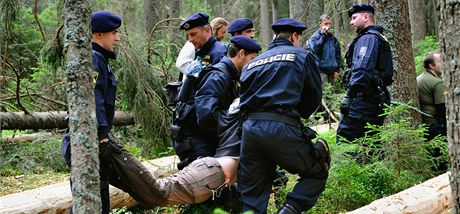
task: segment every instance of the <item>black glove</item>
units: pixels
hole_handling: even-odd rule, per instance
[[[107,142],[103,143],[99,143],[99,156],[101,159],[105,159],[110,157],[110,155],[115,154],[113,153],[118,154],[122,153],[122,151],[121,146],[120,146],[115,142],[111,139],[109,137],[109,140]]]
[[[319,138],[313,146],[316,155],[319,160],[324,163],[324,168],[325,166],[326,170],[329,170],[330,166],[331,159],[329,147],[325,139]]]
[[[344,115],[348,115],[350,106],[351,104],[351,99],[350,97],[346,95],[342,100],[341,102],[340,109],[341,113]]]

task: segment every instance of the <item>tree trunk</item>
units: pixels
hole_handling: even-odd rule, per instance
[[[430,35],[435,35],[438,39],[439,37],[439,20],[438,16],[439,12],[439,5],[437,0],[424,0],[426,7],[425,6],[426,12],[425,10],[426,16],[427,30],[427,34]]]
[[[96,133],[97,128],[96,123],[95,106],[93,86],[93,78],[91,74],[94,71],[91,66],[92,59],[91,42],[91,32],[90,25],[91,11],[88,6],[88,2],[84,0],[67,0],[64,5],[66,17],[65,22],[65,39],[64,43],[67,48],[66,59],[67,88],[69,108],[69,125],[71,136],[71,163],[72,161],[71,173],[73,204],[73,213],[101,213],[100,185],[99,178],[99,168],[98,145]]]
[[[278,20],[279,19],[278,16],[279,18],[278,12],[279,14],[278,10],[279,4],[278,0],[272,0],[272,5],[271,3],[272,9],[272,22],[274,22]]]
[[[459,65],[460,61],[460,43],[458,42],[460,39],[460,1],[440,0],[440,46],[442,53],[442,63],[443,79],[445,87],[446,100],[447,132],[447,139],[449,143],[449,154],[452,166],[451,171],[450,182],[452,190],[454,207],[452,213],[456,213],[460,212],[460,110],[460,81],[459,83],[460,75]]]
[[[262,45],[266,45],[271,41],[272,33],[270,26],[269,13],[268,4],[268,0],[260,0],[260,28],[261,30],[259,35],[261,40]]]
[[[351,7],[352,3],[350,0],[343,0],[339,1],[336,1],[333,6],[329,9],[325,10],[333,12],[330,14],[333,18],[332,28],[334,29],[334,34],[336,38],[340,41],[340,43],[344,45],[341,49],[344,54],[346,51],[346,45],[352,42],[353,39],[355,35],[349,23],[350,23],[350,18],[348,17],[348,13],[343,11],[346,11]]]
[[[0,130],[11,130],[15,129],[19,130],[32,129],[52,129],[57,128],[62,129],[67,127],[67,122],[66,124],[65,118],[67,114],[65,111],[61,111],[57,112],[32,112],[29,114],[25,114],[22,112],[0,112]],[[114,118],[114,126],[119,126],[134,125],[135,122],[132,114],[118,111],[116,111]]]
[[[162,6],[162,1],[160,0],[144,0],[144,11],[145,25],[146,35],[149,36],[152,29],[155,25],[157,23],[161,20],[162,16],[162,9],[161,4]]]
[[[409,4],[409,9],[411,28],[412,38],[412,42],[416,42],[422,40],[426,35],[426,22],[425,5],[424,1],[418,0],[408,0]]]
[[[393,53],[394,75],[394,82],[390,90],[393,100],[406,102],[411,100],[413,105],[419,108],[419,100],[417,90],[416,73],[412,47],[410,31],[406,29],[411,29],[408,8],[408,4],[407,0],[389,0],[385,1],[373,0],[373,4],[375,7],[376,15],[384,28],[384,34],[388,39]],[[421,121],[420,112],[412,111],[411,116],[414,120],[413,126],[417,126]]]
[[[302,22],[307,26],[307,30],[303,32],[303,37],[301,41],[301,46],[305,45],[306,41],[314,32],[318,26],[318,21],[320,17],[324,12],[324,0],[313,0],[309,1],[301,0],[289,0],[290,12],[290,17],[298,20]]]
[[[169,18],[178,18],[180,15],[180,1],[178,0],[171,0],[169,3],[169,7],[170,9],[169,14]]]

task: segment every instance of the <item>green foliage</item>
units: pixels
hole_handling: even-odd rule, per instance
[[[433,162],[431,156],[427,147],[431,145],[443,145],[447,146],[441,138],[436,138],[429,141],[424,137],[427,130],[425,126],[421,125],[416,128],[412,127],[413,122],[411,118],[404,115],[409,115],[409,110],[407,106],[411,104],[410,102],[405,105],[395,105],[387,106],[383,115],[387,116],[389,121],[382,126],[368,125],[369,133],[373,132],[378,134],[368,136],[362,139],[354,141],[366,146],[361,147],[362,152],[369,154],[384,153],[383,157],[383,161],[388,162],[389,166],[397,170],[398,174],[402,170],[407,170],[418,173],[428,178],[434,175],[430,168]]]
[[[186,4],[184,4],[185,7],[183,11],[184,12],[184,18],[186,18],[193,14],[197,12],[200,12],[208,14],[212,14],[212,7],[208,4],[206,0],[186,0]]]
[[[2,144],[2,150],[4,153],[2,159],[5,161],[0,163],[0,176],[12,176],[31,173],[44,173],[49,171],[60,172],[64,172],[68,171],[68,167],[66,166],[61,153],[61,145],[60,138],[56,137],[51,139],[38,139],[32,142],[26,143],[20,143],[20,146],[16,143],[12,144]]]
[[[369,125],[370,132],[374,132],[374,135],[358,139],[349,144],[335,144],[335,133],[331,132],[322,133],[319,137],[326,139],[330,146],[332,154],[332,163],[326,188],[315,207],[311,211],[312,213],[339,212],[353,210],[385,196],[391,195],[410,187],[443,172],[438,165],[448,163],[447,143],[444,137],[438,137],[428,142],[425,137],[426,128],[424,126],[412,127],[412,119],[407,117],[409,109],[404,105],[386,107],[385,115],[392,119],[382,126],[375,126]]]
[[[157,71],[151,65],[147,64],[146,59],[142,54],[142,49],[134,47],[135,48],[122,48],[119,59],[119,65],[124,65],[114,69],[119,73],[119,79],[121,84],[118,91],[123,95],[122,106],[125,110],[134,111],[136,122],[142,125],[142,136],[149,141],[145,143],[143,149],[149,150],[150,147],[155,147],[161,151],[165,150],[169,144],[169,126],[171,119],[171,111],[166,104],[166,93],[163,87],[163,83]],[[143,155],[148,155],[147,151],[143,151]]]
[[[440,48],[435,36],[428,36],[422,40],[415,44],[414,50],[415,62],[417,76],[418,75],[424,72],[423,62],[423,59],[426,54],[433,51],[439,51]]]

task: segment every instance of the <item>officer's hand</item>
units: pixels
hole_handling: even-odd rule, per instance
[[[345,96],[342,100],[340,107],[340,110],[343,115],[348,115],[350,106],[351,104],[351,98],[349,96]]]
[[[333,73],[333,80],[336,81],[340,76],[339,71],[338,73],[337,71]]]
[[[107,139],[109,140],[105,143],[100,143],[99,146],[99,155],[101,159],[107,159],[113,154],[120,154],[122,151],[121,146],[120,146],[113,142],[112,141],[111,139]]]
[[[327,143],[324,139],[320,138],[315,142],[314,147],[317,158],[323,163],[326,170],[329,170],[331,161],[331,159],[329,147]]]

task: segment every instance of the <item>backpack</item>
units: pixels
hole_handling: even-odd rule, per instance
[[[387,86],[391,85],[393,81],[392,77],[394,72],[393,69],[387,69],[387,68],[391,62],[391,49],[390,45],[388,41],[379,31],[373,30],[369,30],[364,33],[357,36],[348,47],[348,50],[345,56],[346,60],[347,67],[351,68],[352,64],[354,48],[356,43],[360,37],[367,34],[371,34],[376,36],[380,39],[378,59],[377,58],[376,68],[379,72],[381,78],[384,85]],[[349,76],[352,73],[347,69],[347,74],[344,75],[347,76],[349,81]]]

